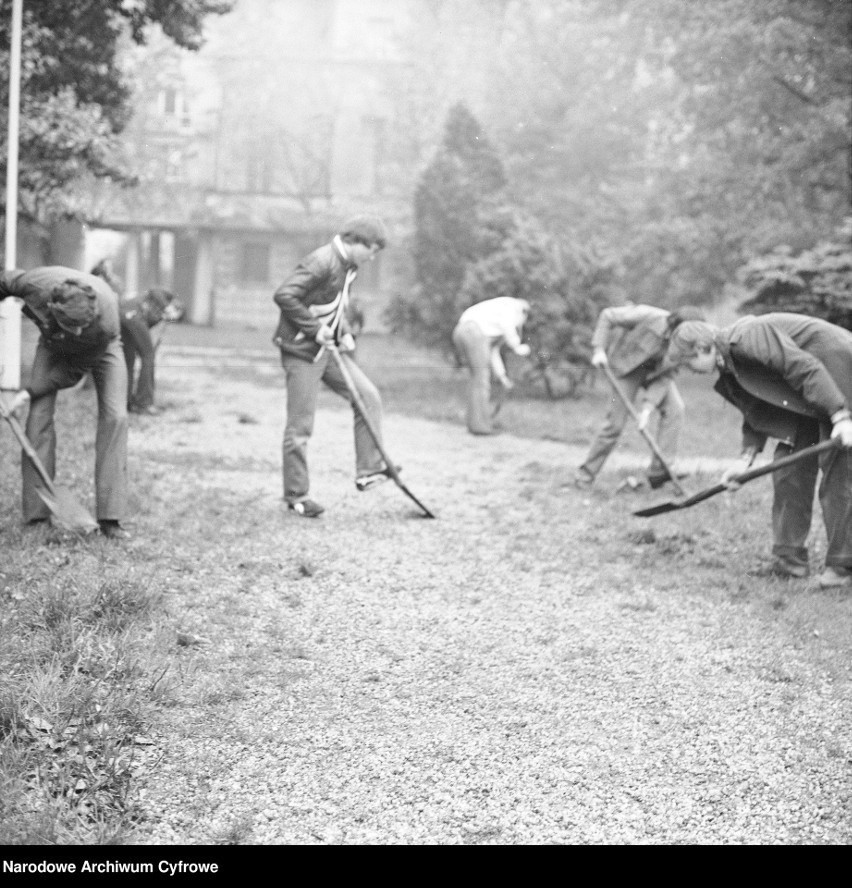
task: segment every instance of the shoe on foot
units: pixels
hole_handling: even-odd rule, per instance
[[[117,520],[99,520],[100,533],[109,539],[118,540],[127,540],[131,538],[130,532],[123,528]]]
[[[769,572],[773,575],[788,578],[806,578],[809,574],[809,568],[807,564],[802,562],[793,560],[782,556],[775,556]]]
[[[594,483],[594,478],[591,476],[583,472],[578,472],[574,477],[574,485],[577,489],[586,490],[592,487]]]
[[[161,409],[153,405],[142,406],[129,406],[129,412],[137,414],[152,416],[158,416],[162,413]]]
[[[852,588],[852,568],[835,567],[827,566],[819,578],[819,585],[823,588]]]
[[[673,478],[669,472],[664,472],[660,474],[648,474],[647,479],[651,489],[657,490]],[[691,473],[688,470],[674,469],[674,479],[679,481],[689,477]]]
[[[50,519],[48,515],[43,517],[38,517],[30,519],[24,522],[24,526],[28,528],[34,528],[46,525],[50,523]]]
[[[390,470],[388,467],[380,471],[360,476],[355,481],[356,487],[359,491],[363,492],[371,489],[387,481],[391,477]],[[397,474],[401,471],[401,467],[396,465],[395,470]]]
[[[288,503],[288,510],[299,516],[307,518],[317,518],[325,511],[324,507],[309,499],[305,499],[297,502]]]

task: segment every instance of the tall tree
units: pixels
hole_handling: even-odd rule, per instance
[[[494,87],[495,103],[485,120],[503,146],[513,192],[564,236],[596,237],[621,254],[631,297],[668,304],[715,299],[747,255],[781,242],[804,248],[832,230],[850,204],[850,93],[852,4],[845,0],[714,0],[690,4],[677,0],[515,0],[503,45],[503,79]]]
[[[89,177],[109,178],[121,183],[133,182],[133,171],[125,164],[118,136],[129,121],[131,92],[119,60],[119,51],[126,40],[142,45],[151,26],[159,26],[167,36],[186,49],[197,49],[203,41],[204,17],[229,11],[234,0],[64,0],[60,3],[25,2],[23,21],[20,154],[20,199],[23,215],[41,223],[57,215],[75,212],[80,200],[79,185]],[[10,28],[12,0],[0,0],[0,103],[0,140],[0,173],[5,174]]]
[[[410,296],[400,297],[392,304],[389,318],[393,328],[415,334],[425,342],[447,347],[460,307],[460,291],[467,267],[487,252],[481,217],[483,210],[499,196],[506,183],[502,162],[474,117],[464,104],[460,103],[451,108],[446,121],[443,140],[432,161],[422,173],[414,195],[414,222],[413,253],[417,285]]]

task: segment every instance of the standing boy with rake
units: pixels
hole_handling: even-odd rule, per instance
[[[336,363],[329,358],[328,346],[335,346],[344,353],[355,350],[346,315],[350,288],[359,266],[372,260],[386,244],[387,236],[383,222],[374,216],[358,216],[346,223],[331,241],[306,256],[276,291],[273,298],[280,311],[280,319],[273,341],[279,347],[287,385],[287,415],[282,447],[284,497],[289,511],[302,517],[317,518],[325,508],[309,498],[307,448],[313,429],[320,382],[353,405],[356,462],[356,488],[361,491],[368,490],[389,479],[387,466],[353,400],[344,378]],[[354,362],[350,362],[349,369],[373,428],[381,435],[382,406],[378,390]]]

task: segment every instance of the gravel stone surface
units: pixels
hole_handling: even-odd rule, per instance
[[[354,490],[351,417],[345,404],[323,395],[310,451],[314,496],[328,511],[316,522],[290,516],[281,507],[280,453],[285,394],[278,390],[185,366],[181,389],[166,389],[170,409],[159,418],[134,418],[131,471],[141,504],[135,551],[152,553],[152,576],[166,591],[168,628],[210,640],[175,648],[174,699],[145,734],[156,742],[159,763],[139,775],[146,816],[134,840],[142,844],[194,844],[849,843],[852,838],[851,670],[829,668],[819,650],[830,641],[756,606],[733,542],[724,550],[724,503],[645,524],[628,516],[633,502],[608,489],[579,492],[569,483],[583,451],[561,443],[500,436],[472,439],[462,427],[388,415],[385,446],[403,468],[404,481],[439,517],[427,521],[391,482],[365,494]],[[180,537],[155,543],[158,517],[165,513],[210,530],[201,552]],[[680,541],[684,557],[660,556],[630,536],[654,527],[649,539]],[[608,470],[642,469],[646,455],[617,451]],[[768,513],[761,499],[754,530],[768,539]],[[831,605],[848,614],[850,597],[837,596]],[[800,594],[818,595],[812,580]]]

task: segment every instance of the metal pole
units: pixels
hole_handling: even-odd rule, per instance
[[[16,269],[18,182],[18,157],[20,101],[22,15],[23,0],[13,0],[11,30],[8,124],[5,231],[5,270]],[[0,389],[16,390],[20,388],[21,342],[21,302],[15,298],[8,298],[0,302]]]

